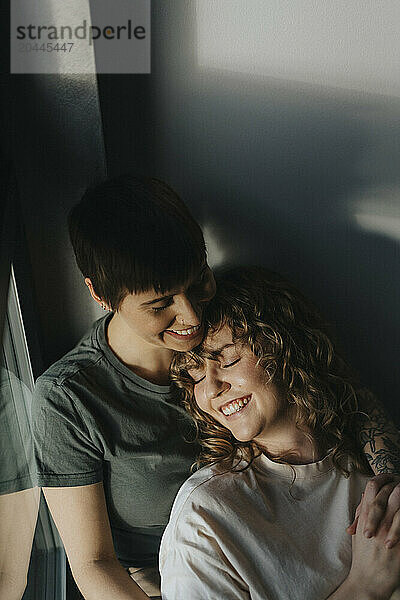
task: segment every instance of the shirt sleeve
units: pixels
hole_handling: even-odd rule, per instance
[[[181,600],[186,597],[192,600],[220,600],[224,598],[231,600],[250,600],[250,595],[248,587],[235,570],[228,558],[224,553],[218,540],[218,528],[209,517],[196,509],[189,501],[182,511],[173,511],[161,543],[159,561],[161,577],[161,591],[163,600]]]
[[[38,485],[45,487],[65,487],[94,484],[102,480],[103,455],[100,448],[94,443],[87,425],[78,410],[65,384],[61,384],[44,378],[39,378],[36,384],[32,404],[32,418]]]

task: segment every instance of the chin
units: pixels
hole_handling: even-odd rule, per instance
[[[184,341],[184,340],[181,342],[177,341],[174,345],[174,343],[170,343],[168,344],[168,348],[174,351],[179,352],[186,352],[191,350],[196,346],[190,341]]]
[[[164,344],[171,350],[179,352],[185,352],[189,351],[193,349],[201,343],[203,336],[202,328],[198,333],[190,339],[177,339],[172,337],[168,335],[163,337]]]
[[[243,443],[249,442],[253,440],[254,438],[254,436],[249,434],[235,434],[232,432],[236,440]]]
[[[261,434],[262,430],[260,429],[257,429],[253,430],[246,430],[239,432],[235,432],[231,431],[236,440],[240,442],[245,443],[253,441]]]

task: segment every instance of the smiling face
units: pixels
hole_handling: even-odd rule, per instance
[[[118,311],[114,316],[121,320],[141,343],[182,352],[189,350],[200,343],[203,334],[201,319],[203,307],[215,294],[215,281],[211,270],[207,264],[201,267],[190,280],[183,285],[162,295],[151,291],[129,294],[125,297]]]
[[[233,343],[231,330],[226,325],[222,329],[208,336],[204,344],[205,354],[214,358],[205,358],[203,367],[187,370],[194,382],[194,396],[197,404],[202,410],[231,431],[234,437],[241,442],[254,441],[261,445],[267,444],[287,428],[290,418],[289,404],[279,391],[276,385],[270,381],[265,371],[258,363],[258,359],[247,346]]]

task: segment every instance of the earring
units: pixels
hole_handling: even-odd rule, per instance
[[[107,310],[107,305],[106,307],[105,303],[102,302],[101,304],[101,308],[104,310]]]

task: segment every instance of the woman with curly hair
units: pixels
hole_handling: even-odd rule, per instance
[[[368,417],[359,410],[368,403],[369,393],[359,385],[332,342],[326,325],[316,309],[294,288],[278,275],[256,268],[232,269],[217,280],[217,293],[205,313],[206,337],[197,349],[175,356],[172,369],[175,379],[184,390],[186,406],[196,422],[202,451],[198,462],[206,466],[195,473],[182,487],[177,497],[161,544],[160,559],[163,599],[296,600],[389,599],[400,584],[400,548],[388,542],[390,526],[400,518],[390,497],[394,483],[382,487],[380,501],[390,498],[383,523],[374,537],[363,535],[368,519],[363,502],[353,543],[344,530],[359,502],[371,471],[354,433]]]

